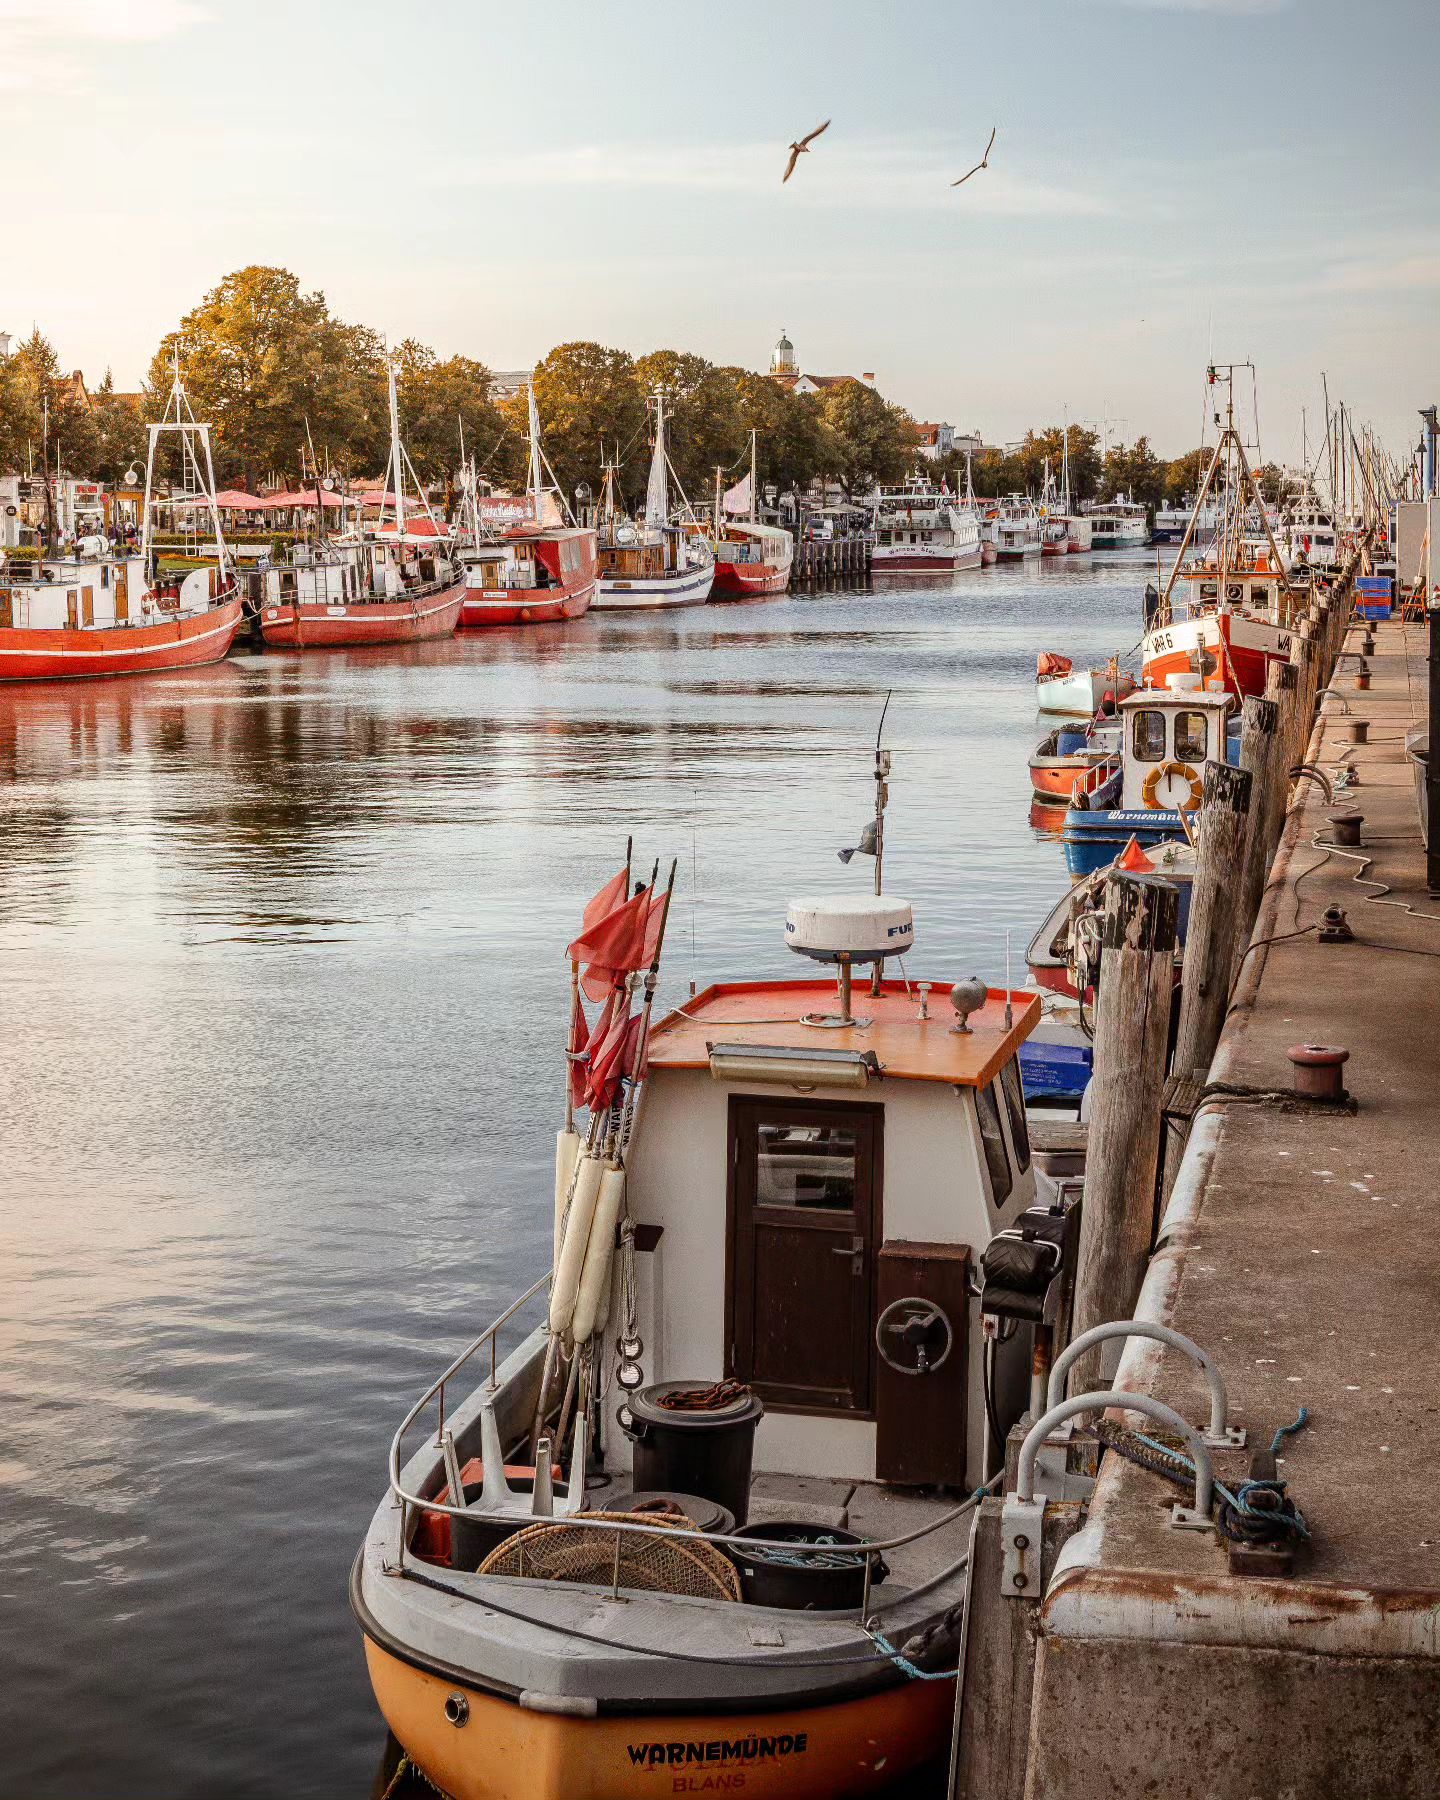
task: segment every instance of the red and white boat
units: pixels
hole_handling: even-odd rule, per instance
[[[114,553],[100,534],[82,537],[72,553],[8,569],[0,556],[0,681],[20,682],[151,673],[214,663],[227,655],[242,619],[243,601],[231,568],[219,521],[208,428],[194,421],[176,363],[170,398],[162,421],[149,427],[141,554]],[[207,509],[213,532],[212,562],[169,580],[157,575],[151,528],[158,443],[171,435],[178,439],[184,499]]]
[[[717,475],[712,542],[715,558],[715,575],[712,599],[749,598],[786,593],[788,588],[795,543],[789,530],[759,522],[756,516],[758,497],[757,434],[751,430],[751,469],[744,479],[722,495],[719,471]]]
[[[1311,576],[1291,574],[1273,531],[1265,503],[1233,421],[1233,400],[1163,592],[1155,603],[1141,647],[1144,685],[1160,688],[1194,686],[1245,696],[1265,694],[1270,666],[1289,661],[1295,622],[1311,602]],[[1224,491],[1223,511],[1213,540],[1188,563],[1185,555],[1204,534],[1208,495]],[[1189,589],[1183,612],[1175,610],[1174,594],[1180,581]],[[1250,519],[1257,513],[1263,535],[1257,540],[1250,529]]]
[[[664,395],[654,394],[655,437],[643,519],[636,523],[619,517],[615,503],[615,468],[607,466],[598,545],[599,576],[594,604],[599,609],[650,609],[708,602],[714,585],[715,567],[712,549],[682,492],[683,510],[675,520],[671,516],[668,481],[671,472],[666,449]]]
[[[529,390],[530,438],[529,477],[525,495],[480,494],[473,463],[462,472],[460,539],[465,588],[460,620],[463,629],[557,622],[580,617],[590,608],[597,586],[597,540],[595,530],[577,525],[552,474],[548,485],[544,478],[549,469],[540,442],[534,387]]]
[[[267,647],[297,649],[356,648],[419,642],[451,635],[458,624],[466,587],[453,560],[450,536],[435,518],[400,440],[394,369],[389,370],[391,445],[386,475],[387,503],[394,507],[389,520],[382,514],[376,526],[326,541],[317,502],[317,545],[296,545],[288,565],[264,571],[260,628]],[[420,504],[407,516],[404,477],[408,469]]]

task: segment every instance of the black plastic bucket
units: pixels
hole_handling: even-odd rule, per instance
[[[653,1385],[636,1393],[617,1416],[633,1447],[633,1483],[635,1490],[696,1495],[720,1505],[742,1524],[747,1516],[755,1433],[764,1409],[761,1402],[746,1389],[714,1409],[673,1409],[661,1404],[662,1397],[677,1392],[704,1392],[714,1384],[680,1381]]]
[[[751,1604],[791,1610],[822,1611],[856,1610],[863,1602],[865,1583],[865,1557],[849,1552],[848,1546],[863,1547],[864,1540],[848,1532],[810,1523],[783,1521],[743,1526],[735,1535],[802,1545],[820,1545],[823,1553],[812,1555],[731,1546],[731,1554],[740,1574],[743,1600]],[[882,1555],[872,1556],[872,1585],[883,1581],[889,1572]]]

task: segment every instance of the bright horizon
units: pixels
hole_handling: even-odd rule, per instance
[[[1321,378],[1401,456],[1416,439],[1416,408],[1440,397],[1435,352],[1440,246],[1430,74],[1440,57],[1440,14],[1421,0],[1388,0],[1361,13],[1334,0],[1035,0],[1025,8],[906,5],[759,6],[550,5],[541,24],[514,8],[435,0],[420,26],[372,0],[305,12],[265,0],[0,0],[0,145],[18,207],[0,285],[0,330],[46,330],[65,366],[134,389],[162,335],[233,268],[281,263],[344,317],[503,369],[528,368],[557,342],[590,337],[636,353],[668,347],[761,369],[783,327],[810,373],[874,373],[879,390],[914,413],[1001,442],[1069,417],[1173,457],[1199,441],[1205,362],[1255,360],[1264,456],[1295,461],[1306,407],[1312,456],[1324,423]],[[782,188],[787,142],[829,117],[835,122]],[[957,190],[948,184],[976,161],[998,123],[991,167]]]

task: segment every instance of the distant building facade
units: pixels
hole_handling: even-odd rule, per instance
[[[772,351],[768,373],[771,378],[790,392],[801,394],[813,394],[855,380],[873,388],[875,380],[874,372],[865,372],[859,375],[817,375],[802,371],[798,363],[794,345],[783,330]]]

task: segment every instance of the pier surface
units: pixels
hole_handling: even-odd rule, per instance
[[[1254,1097],[1211,1097],[1199,1112],[1136,1314],[1177,1327],[1216,1357],[1250,1447],[1216,1453],[1216,1476],[1232,1486],[1247,1476],[1250,1453],[1307,1407],[1310,1426],[1284,1445],[1280,1469],[1312,1535],[1289,1576],[1234,1575],[1215,1535],[1173,1529],[1167,1515],[1177,1492],[1157,1475],[1108,1456],[1086,1527],[1069,1545],[1042,1609],[1027,1794],[1058,1800],[1104,1793],[1163,1793],[1171,1800],[1217,1794],[1373,1797],[1440,1793],[1440,1269],[1436,1170],[1440,1133],[1440,901],[1427,894],[1415,781],[1403,739],[1425,713],[1425,627],[1378,624],[1369,692],[1354,690],[1359,631],[1352,628],[1309,753],[1332,777],[1349,767],[1356,781],[1330,805],[1312,784],[1290,814],[1210,1080],[1260,1091],[1290,1088],[1289,1047],[1306,1042],[1345,1046],[1353,1112],[1317,1110]],[[1204,1387],[1185,1359],[1149,1341],[1130,1341],[1115,1386],[1154,1393],[1193,1420],[1207,1416]],[[1362,848],[1345,854],[1322,846],[1340,809],[1363,813]],[[1317,927],[1329,905],[1345,909],[1355,941],[1323,945]],[[1348,717],[1369,720],[1369,742],[1348,742]]]

